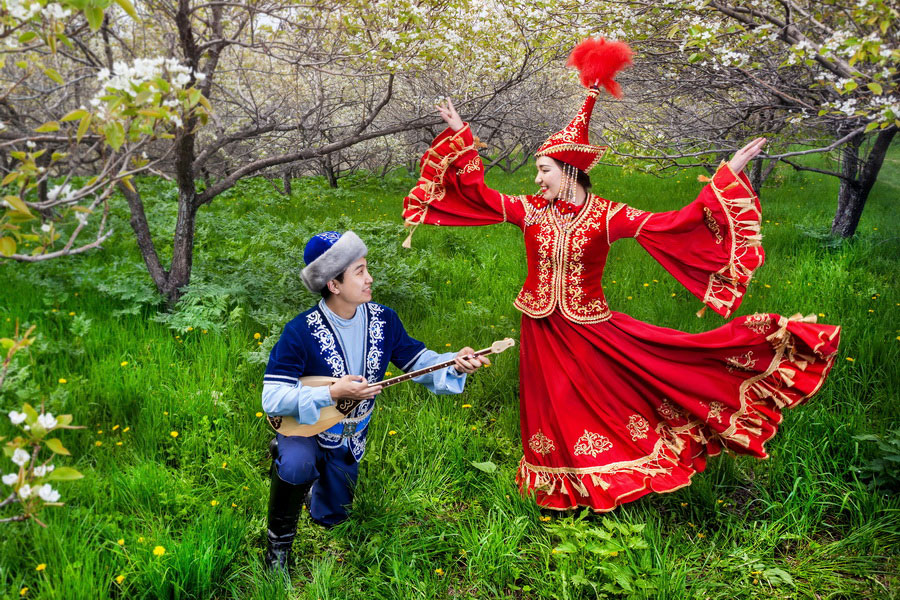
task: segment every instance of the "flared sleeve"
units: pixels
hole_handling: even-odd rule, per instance
[[[486,225],[507,222],[523,227],[525,209],[521,197],[507,195],[486,187],[484,180],[485,171],[477,149],[483,145],[474,137],[467,123],[463,128],[455,132],[449,127],[436,137],[420,161],[420,176],[417,184],[404,199],[403,217],[410,234],[403,246],[409,247],[412,233],[419,224],[463,226]]]
[[[726,163],[722,163],[708,185],[703,188],[696,200],[679,210],[661,213],[647,213],[620,204],[611,208],[608,229],[610,241],[631,236],[674,277],[707,306],[727,319],[737,310],[753,274],[764,262],[764,253],[761,243],[760,229],[761,211],[758,198],[745,174],[735,175]]]

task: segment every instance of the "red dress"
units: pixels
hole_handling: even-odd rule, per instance
[[[517,478],[523,493],[533,491],[540,506],[561,510],[583,505],[602,512],[652,492],[669,492],[690,484],[691,477],[724,448],[765,459],[764,443],[776,433],[782,410],[802,403],[820,389],[837,355],[840,327],[816,324],[815,319],[765,314],[739,317],[710,332],[691,334],[647,324],[608,308],[600,282],[610,243],[631,236],[692,293],[725,318],[736,311],[753,273],[765,260],[759,237],[760,206],[748,180],[723,165],[693,203],[677,211],[653,214],[590,195],[577,214],[563,214],[539,196],[509,196],[487,188],[476,142],[468,126],[456,133],[448,129],[438,136],[421,161],[422,176],[403,204],[407,225],[485,225],[510,221],[524,231],[528,275],[514,305],[523,312],[520,346],[521,431],[524,452]]]

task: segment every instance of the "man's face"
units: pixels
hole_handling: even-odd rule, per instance
[[[371,287],[373,280],[367,269],[367,261],[365,256],[353,262],[343,273],[343,282],[337,280],[333,280],[328,284],[334,286],[332,292],[336,294],[345,302],[355,304],[361,304],[370,302],[372,298]]]

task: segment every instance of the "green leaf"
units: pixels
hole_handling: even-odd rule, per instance
[[[79,125],[76,135],[76,141],[80,142],[84,135],[86,134],[92,119],[92,115],[89,113],[83,117]]]
[[[97,31],[102,24],[103,18],[103,9],[96,7],[86,7],[84,10],[84,14],[92,31]]]
[[[564,542],[553,549],[557,553],[574,553],[578,551],[578,550],[574,543],[570,542]]]
[[[16,249],[17,247],[16,242],[13,238],[9,237],[2,237],[0,240],[0,254],[7,256],[11,256],[16,253]]]
[[[26,415],[26,424],[33,425],[37,421],[38,413],[28,402],[23,405],[23,411]]]
[[[46,476],[46,480],[66,481],[76,480],[83,478],[83,474],[71,467],[58,467]]]
[[[23,44],[27,43],[37,37],[37,33],[33,31],[29,31],[20,35],[18,39],[19,43]]]
[[[877,121],[871,121],[867,126],[864,132],[867,133],[877,128],[878,128],[879,124]]]
[[[16,210],[31,216],[31,213],[27,206],[21,198],[17,196],[13,195],[4,195],[4,200],[9,204]]]
[[[42,72],[49,78],[55,82],[59,84],[64,84],[64,80],[60,74],[55,69],[51,68],[47,68]]]
[[[57,421],[59,426],[67,426],[71,424],[73,418],[71,414],[65,414],[57,416]]]
[[[57,438],[50,438],[52,439],[45,440],[45,444],[50,450],[56,454],[65,455],[71,455],[71,453],[63,446],[61,441]]]
[[[133,5],[129,0],[115,0],[118,5],[130,16],[137,21],[138,17]]]
[[[844,92],[850,92],[856,89],[858,86],[857,82],[851,80],[847,82],[844,86]]]
[[[762,575],[767,579],[771,585],[776,586],[781,585],[779,584],[793,585],[793,580],[791,575],[787,572],[779,568],[771,568],[765,570]]]
[[[883,92],[883,88],[879,83],[875,82],[871,82],[867,84],[867,88],[875,94],[880,96]]]
[[[124,142],[125,135],[123,126],[119,122],[113,121],[106,124],[103,129],[107,142],[114,150],[118,150]]]
[[[490,461],[482,462],[474,462],[474,461],[470,463],[476,468],[486,473],[491,473],[496,472],[497,468],[496,464]]]
[[[68,113],[59,120],[65,122],[77,120],[82,119],[89,114],[87,111],[82,109],[77,109]]]
[[[0,338],[0,345],[5,351],[11,348],[15,345],[15,341],[9,338]],[[6,237],[1,239],[7,239]]]
[[[61,128],[57,121],[51,121],[46,123],[45,123],[34,130],[37,132],[43,133],[46,132],[52,132],[57,131]]]

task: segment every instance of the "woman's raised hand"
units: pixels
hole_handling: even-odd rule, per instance
[[[439,101],[435,106],[443,119],[454,132],[463,129],[464,123],[454,107],[451,99],[448,97]]]
[[[760,153],[767,140],[761,137],[755,139],[736,152],[728,163],[729,166],[735,175],[739,175],[740,173],[750,161]]]

